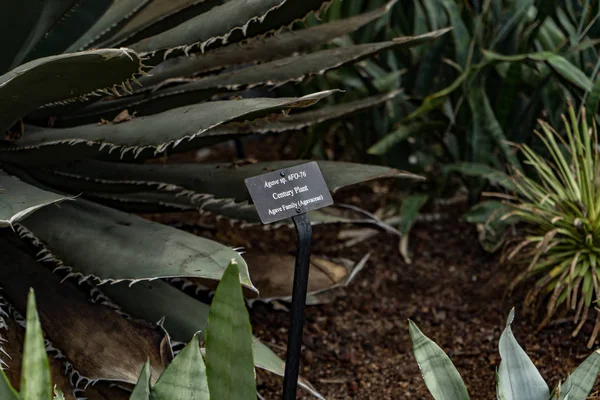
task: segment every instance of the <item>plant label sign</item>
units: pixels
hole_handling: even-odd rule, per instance
[[[316,161],[245,179],[245,183],[263,224],[267,224],[289,218],[310,211],[330,206],[334,203],[329,190]]]

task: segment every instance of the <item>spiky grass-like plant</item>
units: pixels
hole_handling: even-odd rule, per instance
[[[563,116],[566,138],[562,136],[546,122],[540,121],[541,131],[537,133],[549,154],[549,159],[545,158],[526,145],[521,147],[526,164],[530,166],[538,179],[534,179],[517,170],[513,175],[513,183],[518,195],[510,204],[515,210],[503,218],[513,217],[529,226],[526,237],[507,255],[509,259],[517,258],[528,261],[528,267],[515,282],[534,276],[540,278],[527,295],[526,304],[530,306],[542,295],[549,295],[543,327],[561,306],[565,305],[567,309],[575,311],[576,335],[587,319],[590,308],[600,297],[598,273],[600,250],[600,205],[599,170],[596,127],[594,122],[590,127],[583,108],[579,119],[573,107],[569,106],[568,117]],[[587,347],[592,345],[600,330],[600,312],[597,312],[594,330]]]

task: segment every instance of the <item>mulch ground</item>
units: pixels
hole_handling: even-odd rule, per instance
[[[345,290],[345,295],[332,303],[307,308],[301,372],[327,399],[430,399],[411,351],[407,319],[414,320],[424,333],[437,342],[451,358],[463,377],[472,399],[495,399],[495,371],[500,361],[497,344],[510,308],[517,305],[517,315],[513,328],[517,339],[530,356],[552,388],[590,353],[586,346],[591,329],[591,324],[574,339],[571,335],[573,326],[571,321],[560,321],[537,333],[529,318],[522,315],[518,298],[506,298],[507,273],[494,256],[485,253],[478,244],[476,231],[471,225],[457,222],[460,212],[454,211],[455,216],[443,221],[424,223],[416,226],[411,236],[412,264],[404,263],[398,252],[398,239],[384,233],[351,248],[327,252],[336,233],[332,227],[316,227],[314,246],[317,253],[358,259],[368,252],[372,254],[368,265]],[[289,315],[267,304],[256,304],[251,311],[254,332],[284,357]],[[281,379],[260,372],[259,389],[265,399],[280,399]],[[308,399],[307,393],[299,393],[299,398]],[[590,398],[600,398],[597,393]]]

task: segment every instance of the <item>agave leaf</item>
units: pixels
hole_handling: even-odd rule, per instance
[[[180,400],[187,400],[191,399],[204,400],[210,400],[209,390],[206,373],[206,368],[202,357],[198,335],[197,333],[188,344],[175,358],[169,365],[162,374],[156,384],[152,389],[153,396],[155,396],[159,399]]]
[[[337,20],[301,30],[301,31],[286,32],[266,38],[251,39],[246,43],[227,45],[201,55],[193,55],[189,57],[182,57],[168,60],[152,70],[152,76],[144,77],[139,81],[145,86],[150,86],[171,78],[186,76],[229,66],[249,63],[270,61],[276,58],[291,56],[296,53],[302,53],[317,46],[354,31],[387,13],[398,0],[391,0],[383,7],[356,16],[341,20]]]
[[[146,362],[141,372],[138,380],[136,385],[131,393],[130,400],[150,400],[151,388],[151,366],[149,362]]]
[[[62,129],[38,128],[30,127],[31,132],[18,141],[12,150],[60,144],[68,146],[79,144],[85,146],[96,146],[101,149],[106,148],[110,150],[119,148],[122,155],[129,151],[133,151],[137,155],[146,148],[152,149],[155,153],[159,153],[186,140],[190,140],[199,135],[226,122],[241,119],[253,119],[263,115],[293,108],[308,107],[336,91],[325,91],[297,98],[258,98],[224,101],[214,101],[173,109],[160,114],[137,118],[121,124],[88,125]]]
[[[459,373],[451,361],[442,349],[434,342],[424,335],[414,323],[409,320],[409,328],[414,354],[427,387],[435,400],[468,400],[469,398],[465,385]]]
[[[536,367],[518,343],[511,330],[511,324],[514,318],[514,309],[512,309],[509,315],[506,326],[500,338],[499,345],[499,349],[501,360],[498,373],[499,375],[499,392],[503,395],[506,400],[546,400],[550,397],[549,389]]]
[[[20,389],[21,391],[20,396],[22,400],[33,400],[48,399],[52,398],[52,387],[49,364],[41,326],[36,306],[34,291],[30,289],[27,300],[27,315],[26,319],[27,323],[25,335],[22,365],[22,372]]]
[[[122,306],[124,310],[132,316],[150,321],[158,321],[164,317],[164,327],[172,336],[175,341],[186,342],[192,339],[195,333],[200,331],[200,338],[206,328],[209,312],[209,306],[191,297],[172,286],[159,280],[148,282],[141,282],[129,287],[124,283],[118,283],[114,285],[106,285],[102,287],[102,292]],[[280,376],[284,375],[284,362],[269,348],[257,339],[254,339],[254,362],[256,367],[266,370]],[[306,381],[300,378],[299,385],[319,399],[325,399]]]
[[[562,390],[560,392],[560,400],[583,400],[587,399],[600,372],[600,350],[596,350],[582,362],[561,386]]]
[[[182,23],[196,16],[204,13],[216,6],[223,4],[224,0],[153,0],[151,6],[144,9],[128,22],[115,36],[100,44],[103,47],[119,47],[126,46],[152,36],[156,35],[173,28]]]
[[[8,400],[19,400],[19,396],[17,392],[11,386],[7,377],[2,369],[0,369],[0,398]]]
[[[79,35],[77,40],[67,48],[66,52],[72,52],[81,51],[90,47],[94,44],[101,40],[111,36],[119,28],[147,6],[153,0],[120,0],[116,1],[112,1],[112,5],[102,15],[83,35]]]
[[[109,89],[126,82],[141,71],[142,65],[140,58],[133,51],[126,49],[102,49],[91,51],[61,55],[38,59],[22,65],[0,77],[0,96],[4,101],[0,110],[0,132],[7,130],[21,117],[38,107],[51,102],[62,101],[88,95],[99,89]],[[45,90],[31,90],[43,81]]]
[[[68,12],[76,5],[77,0],[58,0],[49,2],[36,2],[39,4],[28,4],[35,9],[41,7],[40,15],[28,35],[26,41],[22,44],[20,49],[12,63],[12,68],[18,66],[33,49],[38,43],[64,16]],[[23,23],[23,20],[18,19],[13,22]],[[14,33],[11,31],[11,39],[14,38]],[[31,2],[23,2],[26,3],[33,3]]]
[[[0,60],[0,74],[9,69],[15,57],[23,46],[27,41],[44,8],[44,2],[33,0],[27,0],[25,1],[15,1],[10,3],[4,2],[2,9],[2,13],[0,16],[0,35],[4,38],[11,38],[11,40],[3,40],[3,56]]]
[[[43,190],[24,182],[1,171],[0,172],[0,228],[11,226],[32,214],[36,211],[46,206],[60,202],[70,198],[61,195]]]
[[[210,308],[205,338],[208,384],[212,398],[251,400],[256,400],[256,384],[254,374],[253,347],[252,330],[239,279],[239,268],[235,262],[231,262],[225,272],[218,286]]]
[[[345,47],[328,49],[305,55],[297,55],[243,68],[198,79],[190,83],[180,85],[170,88],[95,104],[78,111],[75,115],[82,115],[86,117],[84,121],[89,122],[90,118],[110,118],[123,109],[127,109],[140,115],[146,115],[184,105],[197,102],[199,98],[204,98],[224,90],[235,90],[248,89],[260,86],[279,86],[292,81],[301,81],[308,77],[321,75],[332,69],[339,68],[346,64],[356,62],[385,50],[402,48],[421,44],[434,39],[448,31],[441,30],[415,37],[400,37],[394,40],[380,43],[371,43]]]
[[[300,2],[293,0],[254,0],[250,2],[243,0],[231,0],[181,24],[169,30],[136,43],[131,47],[142,53],[167,54],[187,53],[192,47],[196,47],[203,52],[207,46],[214,45],[216,46],[239,41],[244,38],[266,33],[270,31],[292,23],[313,11],[318,10],[328,1],[324,0],[307,0]],[[181,51],[173,53],[176,48]]]
[[[242,202],[248,200],[249,196],[245,187],[244,180],[249,177],[302,164],[304,160],[287,160],[281,161],[263,162],[238,166],[230,164],[201,164],[197,163],[181,164],[138,164],[112,163],[89,161],[70,164],[60,169],[62,175],[66,177],[76,175],[104,183],[122,183],[143,186],[157,187],[171,185],[193,191],[192,193],[207,197],[198,199],[198,205],[205,199],[208,203],[214,199],[230,199],[237,202]],[[334,192],[351,185],[376,179],[387,178],[400,178],[423,179],[416,175],[387,167],[344,162],[318,161],[319,167],[322,172],[329,189]],[[125,175],[128,180],[121,180]]]
[[[0,240],[0,256],[3,267],[0,271],[0,281],[7,299],[18,311],[23,312],[25,308],[25,299],[30,287],[35,290],[40,318],[46,334],[52,345],[61,351],[80,375],[91,380],[111,380],[134,384],[143,365],[149,359],[157,378],[172,357],[168,336],[159,328],[140,321],[126,319],[116,313],[112,308],[99,304],[91,304],[82,291],[69,282],[62,282],[60,277],[52,273],[50,269],[38,263],[14,235],[3,234]]]
[[[113,2],[112,0],[78,0],[72,4],[48,30],[43,30],[43,36],[37,44],[27,55],[24,61],[28,61],[62,53],[79,37],[87,31],[102,15]],[[51,1],[46,1],[47,6],[56,2]]]
[[[237,252],[216,242],[193,235],[177,229],[148,221],[134,215],[121,212],[83,200],[80,200],[32,218],[23,225],[26,229],[21,235],[29,236],[50,252],[49,258],[55,257],[74,274],[86,279],[92,277],[102,282],[135,281],[168,277],[202,277],[212,279],[220,279],[228,262],[235,258],[241,266],[242,273],[241,280],[245,286],[253,288],[248,274],[246,265]],[[94,246],[87,246],[89,239],[93,238]]]

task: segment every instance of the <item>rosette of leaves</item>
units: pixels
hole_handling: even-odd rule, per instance
[[[509,314],[506,326],[499,340],[499,350],[501,361],[496,374],[496,399],[501,400],[583,400],[587,399],[594,386],[597,377],[600,372],[600,350],[596,350],[583,361],[568,377],[565,381],[559,383],[551,393],[549,387],[532,361],[517,341],[510,327],[514,319],[514,308]],[[410,321],[410,333],[414,354],[426,385],[435,400],[468,400],[469,396],[465,385],[458,371],[444,351],[433,341],[423,334],[416,324]]]
[[[276,133],[296,130],[380,104],[398,95],[397,90],[343,104],[306,109],[330,98],[332,90],[295,97],[277,98],[265,89],[293,83],[369,57],[384,50],[424,44],[443,34],[445,30],[335,49],[320,49],[321,45],[386,15],[389,6],[347,19],[296,30],[310,13],[318,14],[331,3],[325,0],[176,0],[86,0],[24,1],[3,5],[0,15],[0,32],[6,40],[0,62],[0,206],[2,272],[0,280],[7,301],[24,314],[23,290],[33,287],[38,295],[41,322],[55,356],[50,368],[57,372],[65,365],[77,388],[85,382],[118,382],[118,387],[97,383],[93,390],[118,391],[135,383],[140,367],[148,360],[157,375],[170,363],[170,336],[177,342],[187,342],[207,325],[208,306],[165,282],[169,278],[220,279],[230,260],[237,260],[242,284],[255,291],[250,270],[237,251],[219,243],[127,213],[168,209],[198,210],[250,223],[259,222],[242,183],[246,177],[302,161],[240,165],[148,163],[151,159],[254,134]],[[320,163],[331,190],[375,178],[407,176],[394,169],[346,163]],[[253,343],[255,365],[281,375],[284,363],[258,340]],[[341,221],[321,213],[314,213],[313,220],[322,222]],[[4,338],[16,334],[9,326],[0,332]],[[29,240],[34,248],[21,248]],[[318,395],[306,382],[301,385]]]
[[[507,258],[528,265],[526,271],[518,277],[517,282],[536,276],[538,280],[527,296],[526,306],[530,306],[541,296],[547,296],[546,317],[542,324],[546,324],[559,308],[563,307],[574,312],[577,325],[574,335],[579,332],[599,297],[598,270],[598,261],[600,237],[600,189],[596,123],[589,125],[584,108],[578,116],[570,105],[568,117],[563,116],[565,136],[561,135],[545,121],[540,122],[541,130],[538,134],[546,150],[544,154],[537,153],[525,144],[521,147],[524,158],[532,173],[526,175],[520,171],[515,171],[510,182],[516,195],[505,202],[512,210],[502,218],[524,223],[526,231],[524,239],[507,254]],[[594,328],[587,347],[592,346],[600,330],[600,314],[596,314]]]

